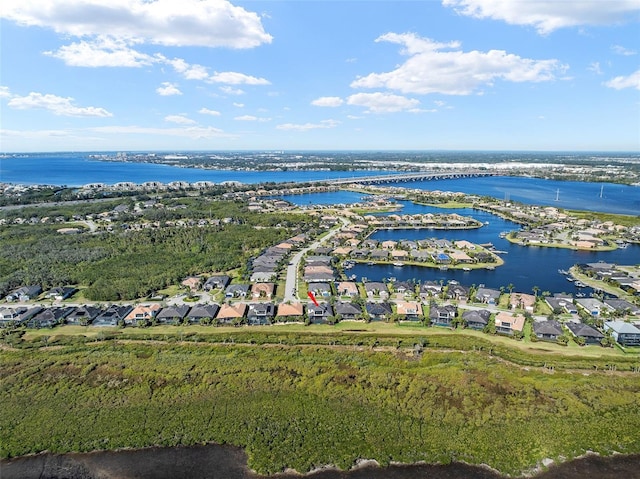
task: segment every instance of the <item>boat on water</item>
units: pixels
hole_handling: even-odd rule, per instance
[[[471,268],[467,267],[463,267],[463,269],[462,267],[463,271],[471,271]]]
[[[566,275],[570,273],[566,270],[562,269],[558,269],[558,273],[561,274]]]
[[[366,265],[371,266],[375,265],[375,263],[371,261],[369,262],[366,263],[368,264]]]
[[[484,269],[492,271],[495,270],[495,267],[491,266],[488,266]]]
[[[581,288],[587,287],[587,285],[586,284],[581,282],[582,281],[575,281],[574,283],[576,287]]]
[[[506,237],[508,234],[508,232],[501,232],[499,235],[500,238],[506,238]]]
[[[404,265],[404,263],[400,262],[395,262],[394,261],[393,266],[398,267],[403,267]]]

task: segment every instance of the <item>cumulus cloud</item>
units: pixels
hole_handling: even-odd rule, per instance
[[[321,122],[317,123],[293,124],[291,123],[277,125],[276,128],[282,130],[307,131],[317,129],[327,129],[334,128],[340,124],[340,122],[336,120],[329,119],[327,120],[322,120]]]
[[[443,0],[442,4],[447,7],[451,7],[459,14],[481,19],[488,18],[504,21],[509,24],[534,26],[540,34],[548,34],[557,29],[582,25],[607,25],[627,21],[637,15],[640,10],[640,5],[637,0],[556,0],[550,1],[526,0]]]
[[[124,41],[105,36],[101,36],[91,41],[83,41],[69,45],[63,46],[56,51],[47,51],[43,54],[62,60],[66,64],[70,66],[91,67],[138,67],[150,65],[156,62],[157,59],[149,55],[141,53],[133,49]]]
[[[10,89],[8,87],[4,86],[0,86],[0,98],[7,98],[11,97]]]
[[[633,73],[627,76],[619,76],[605,82],[605,86],[618,90],[626,89],[629,88],[633,89],[640,90],[640,70],[638,70]]]
[[[321,97],[312,101],[311,104],[315,106],[326,107],[336,107],[340,106],[345,102],[339,97]]]
[[[64,0],[4,0],[0,16],[21,25],[49,28],[61,34],[81,38],[106,35],[123,40],[170,46],[193,46],[241,48],[252,48],[272,41],[272,37],[265,32],[259,16],[255,13],[233,5],[227,0],[156,0]]]
[[[160,56],[160,58],[166,63],[172,66],[176,72],[180,73],[185,79],[192,80],[205,80],[210,76],[206,67],[198,64],[189,64],[184,59],[176,58],[170,60]]]
[[[241,84],[254,85],[269,85],[270,83],[268,80],[236,72],[216,72],[208,78],[208,81],[212,83],[221,83],[235,85]]]
[[[350,86],[357,88],[386,88],[404,93],[421,94],[439,93],[451,95],[470,95],[484,85],[492,85],[496,79],[514,82],[541,82],[556,79],[556,73],[565,71],[567,67],[556,60],[536,60],[524,58],[501,50],[491,50],[487,52],[473,51],[466,52],[459,50],[459,42],[438,43],[411,33],[401,34],[389,33],[377,38],[377,42],[385,41],[399,44],[403,46],[402,54],[409,57],[405,62],[392,71],[383,73],[373,73],[355,80]]]
[[[168,122],[176,123],[185,125],[196,124],[196,121],[187,117],[186,116],[181,114],[182,115],[169,115],[165,116],[164,120]]]
[[[21,110],[34,109],[42,109],[47,110],[56,115],[62,116],[83,117],[110,117],[114,115],[102,107],[79,107],[73,104],[74,99],[70,97],[62,97],[51,94],[44,94],[35,92],[31,92],[28,96],[14,96],[8,101],[8,106],[12,108]]]
[[[262,122],[266,122],[272,120],[269,118],[263,117],[259,117],[252,115],[241,115],[243,116],[238,116],[233,119],[239,121]]]
[[[231,86],[223,86],[219,87],[220,90],[221,91],[226,94],[229,95],[239,96],[245,94],[245,93],[242,89],[230,87]]]
[[[182,93],[179,89],[176,84],[169,82],[163,82],[160,87],[157,88],[156,91],[159,95],[164,96],[182,95]]]
[[[385,93],[377,92],[375,93],[360,93],[352,95],[347,98],[347,104],[359,106],[367,108],[367,111],[371,113],[391,113],[403,111],[417,111],[417,108],[420,103],[418,100],[396,95]]]
[[[198,113],[212,116],[220,116],[221,114],[219,111],[213,110],[203,107],[198,112]]]

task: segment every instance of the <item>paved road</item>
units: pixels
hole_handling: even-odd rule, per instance
[[[326,235],[305,248],[296,253],[291,259],[287,271],[284,296],[284,301],[294,301],[298,300],[297,291],[297,273],[300,262],[303,256],[309,251],[318,248],[328,240],[334,236],[350,223],[350,222],[347,218],[339,217],[342,225],[333,229]]]

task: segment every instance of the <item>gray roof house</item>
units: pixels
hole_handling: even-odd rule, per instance
[[[608,306],[616,311],[625,313],[627,312],[632,315],[640,315],[640,306],[635,305],[626,300],[615,298],[611,298],[609,299],[604,299],[604,303]]]
[[[367,297],[371,298],[377,296],[384,297],[388,297],[388,288],[386,283],[380,282],[365,282],[364,287]]]
[[[327,303],[319,303],[319,307],[312,303],[307,305],[307,312],[310,323],[315,324],[329,324],[329,318],[333,316],[333,309],[331,305]]]
[[[452,323],[455,318],[457,314],[457,307],[453,305],[437,305],[435,304],[430,307],[429,315],[430,323],[433,325],[451,327]]]
[[[164,324],[177,324],[181,322],[187,315],[189,311],[190,307],[187,305],[172,305],[164,308],[156,315],[156,319],[159,323]]]
[[[334,306],[334,310],[336,315],[340,315],[342,320],[357,320],[362,319],[362,310],[360,306],[356,304],[348,302],[337,302]]]
[[[276,313],[276,309],[274,303],[263,302],[255,303],[249,304],[247,314],[247,321],[249,325],[268,325],[272,323]]]
[[[560,336],[562,336],[563,332],[562,328],[559,322],[554,320],[548,321],[535,321],[533,325],[533,331],[537,338],[543,340],[556,340]]]
[[[501,293],[499,290],[492,289],[488,288],[480,287],[477,290],[476,296],[475,298],[476,300],[486,304],[497,304],[499,300]]]
[[[226,287],[225,292],[225,297],[230,298],[243,298],[247,296],[249,292],[250,286],[247,284],[233,284]]]
[[[133,310],[133,307],[129,305],[112,305],[95,317],[92,323],[92,326],[117,326],[120,321],[124,324],[125,317]]]
[[[613,337],[621,346],[640,346],[640,329],[633,325],[633,324],[622,321],[609,321],[604,323],[604,329],[610,331],[611,331]]]
[[[385,302],[366,302],[366,310],[368,314],[371,321],[385,321],[389,320],[393,312],[390,304]]]
[[[42,293],[42,288],[38,285],[32,285],[28,286],[23,286],[13,291],[5,297],[6,301],[13,302],[18,301],[22,302],[29,301],[35,298]]]
[[[213,276],[207,279],[202,287],[206,291],[210,291],[214,289],[225,289],[229,284],[231,280],[230,276],[224,275],[216,275],[218,276]]]
[[[308,285],[308,291],[312,292],[316,297],[324,297],[326,298],[331,296],[332,292],[331,285],[328,283],[317,282],[319,283],[313,283]]]
[[[599,344],[604,337],[604,336],[601,332],[589,325],[582,323],[567,322],[566,325],[573,335],[577,337],[582,337],[586,344]]]
[[[91,306],[81,306],[74,308],[76,309],[66,316],[65,320],[66,324],[83,325],[88,325],[102,312],[102,308]]]
[[[219,305],[215,304],[208,305],[202,304],[195,304],[190,310],[187,315],[187,320],[191,323],[201,323],[206,322],[215,318],[220,308]]]
[[[34,316],[42,311],[43,308],[39,306],[29,308],[21,306],[22,307],[6,307],[0,308],[0,327],[3,328],[13,324],[18,325],[26,323]]]
[[[28,320],[26,324],[28,328],[38,329],[45,328],[50,328],[62,323],[65,317],[73,311],[74,307],[63,307],[61,308],[50,308],[44,309],[39,312],[30,319]]]
[[[577,309],[573,302],[571,298],[557,297],[547,297],[546,300],[547,304],[551,307],[553,311],[566,312],[572,314],[577,314]]]
[[[492,313],[488,310],[467,310],[462,313],[462,318],[470,329],[482,330],[488,325],[490,317]]]
[[[48,299],[54,299],[60,301],[64,300],[72,296],[78,290],[73,287],[54,287],[45,294]]]

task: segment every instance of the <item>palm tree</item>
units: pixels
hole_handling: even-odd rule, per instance
[[[540,289],[536,284],[532,289],[534,293],[534,295],[536,298],[537,300],[538,293],[540,290]]]
[[[511,295],[513,291],[514,287],[513,283],[509,283],[507,286],[508,291],[509,289],[509,294]]]

